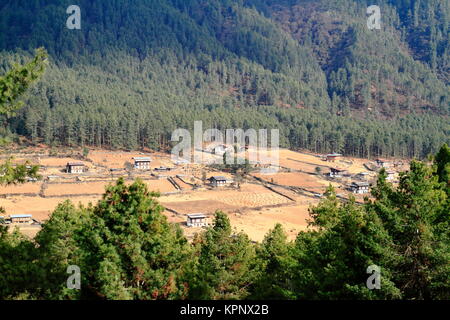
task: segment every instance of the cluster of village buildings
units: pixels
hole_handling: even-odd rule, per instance
[[[362,172],[356,175],[359,181],[354,181],[349,185],[348,189],[355,194],[365,194],[370,192],[370,184],[367,180],[368,172]],[[32,224],[34,221],[31,215],[11,215],[9,216],[0,216],[0,223],[7,224]],[[207,220],[207,215],[200,213],[188,214],[186,223],[188,227],[203,227],[208,225]],[[134,164],[133,167],[135,170],[146,171],[151,169],[152,157],[133,157]],[[68,162],[66,166],[66,172],[70,174],[81,174],[87,171],[86,165],[81,162]],[[223,176],[211,176],[208,180],[210,186],[217,188],[224,187],[231,184],[231,180]],[[387,169],[387,179],[393,182],[396,172],[389,169],[394,165],[390,161],[382,159],[377,159],[376,163],[378,167]],[[351,176],[347,170],[337,167],[331,167],[328,176],[333,179]],[[336,162],[343,155],[335,153],[324,156],[323,160],[330,162]],[[211,152],[217,154],[222,154],[228,151],[225,145],[218,145]],[[153,168],[154,171],[162,173],[173,170],[173,168],[161,166],[158,168]],[[122,169],[110,169],[111,171]]]
[[[207,219],[207,215],[200,213],[195,213],[193,214],[188,214],[186,224],[189,227],[204,227],[208,225]],[[152,160],[151,157],[133,157],[134,163],[134,169],[143,171],[147,170],[151,170],[151,164]],[[208,179],[210,186],[217,188],[224,187],[231,184],[233,182],[231,180],[223,176],[213,176]],[[85,172],[86,167],[83,163],[79,162],[69,162],[66,166],[66,172],[72,174],[77,174]],[[157,172],[167,172],[172,170],[173,168],[161,166],[157,168],[152,169]],[[225,153],[227,149],[222,150],[223,146],[218,146],[218,149],[214,150],[216,154],[221,152]]]
[[[370,184],[367,180],[369,173],[365,172],[361,172],[355,176],[361,181],[354,181],[349,185],[348,189],[355,194],[366,194],[370,192]],[[386,169],[387,178],[386,179],[391,182],[395,181],[396,172],[390,169],[395,165],[391,161],[384,159],[376,159],[376,163],[378,167]],[[332,178],[336,178],[349,177],[351,176],[347,170],[342,168],[336,167],[330,168],[329,177]],[[325,156],[324,159],[329,162],[335,162],[343,155],[334,153]]]
[[[134,163],[134,169],[143,171],[147,170],[151,170],[151,165],[152,159],[149,157],[133,157]],[[82,173],[86,171],[86,165],[80,162],[69,162],[66,166],[66,172],[72,174],[77,174]],[[216,187],[221,187],[226,186],[232,183],[232,181],[223,176],[213,176],[208,179],[211,186]],[[157,172],[168,172],[174,169],[169,167],[159,166],[161,167],[152,169]]]

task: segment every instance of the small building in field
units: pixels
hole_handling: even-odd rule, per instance
[[[134,159],[133,157],[134,163],[134,168],[138,170],[149,170],[152,159],[149,157],[135,157]]]
[[[172,169],[167,167],[161,166],[158,168],[153,169],[158,172],[167,172],[172,170]]]
[[[227,146],[223,145],[219,145],[214,148],[213,147],[212,153],[217,155],[221,155],[225,154],[229,150]]]
[[[54,181],[59,179],[61,177],[53,175],[49,175],[48,177],[47,175],[47,180],[50,181]]]
[[[207,220],[207,216],[204,214],[196,213],[198,214],[188,214],[187,217],[187,226],[190,227],[203,227],[208,225]]]
[[[350,189],[353,193],[358,194],[364,194],[369,193],[370,187],[369,183],[367,182],[353,182],[350,187]]]
[[[232,152],[234,150],[233,147],[229,147],[223,144],[213,143],[211,143],[203,149],[203,151],[209,153],[217,155],[223,155],[228,152]]]
[[[396,172],[394,171],[387,171],[386,173],[387,175],[386,180],[391,181],[395,180],[395,178]]]
[[[185,165],[190,164],[190,161],[186,159],[180,158],[172,158],[172,162],[177,166],[181,166]]]
[[[74,174],[83,173],[85,168],[85,167],[84,163],[80,162],[68,162],[66,166],[66,172],[69,173]]]
[[[336,168],[330,168],[330,171],[329,176],[332,178],[339,178],[343,176],[347,171],[347,170]]]
[[[229,182],[227,178],[222,176],[214,176],[208,179],[208,180],[212,186],[217,187],[219,187],[226,186]]]
[[[10,219],[11,223],[16,224],[30,224],[33,222],[32,217],[32,215],[24,214],[22,215],[10,215]]]
[[[379,167],[386,168],[390,168],[392,165],[393,164],[389,161],[385,159],[377,159],[376,162]]]
[[[330,162],[334,162],[342,157],[342,154],[334,153],[330,154],[327,154],[325,157],[326,161]]]

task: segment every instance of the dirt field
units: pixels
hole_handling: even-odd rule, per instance
[[[225,189],[190,192],[185,194],[166,196],[161,197],[160,201],[169,208],[182,213],[213,213],[217,210],[221,210],[227,212],[231,212],[235,210],[258,207],[271,206],[283,204],[288,204],[290,200],[269,190],[261,185],[249,184],[243,184],[240,190],[235,190]]]
[[[11,233],[14,229],[18,228],[22,234],[30,238],[31,239],[33,239],[41,229],[41,226],[39,225],[17,225],[13,225],[9,228],[11,229]]]
[[[365,162],[366,163],[370,161],[366,159],[345,158],[341,158],[334,162],[330,162],[324,161],[320,155],[315,155],[304,153],[296,152],[289,150],[280,150],[280,165],[283,167],[290,168],[295,170],[299,170],[310,173],[315,173],[317,167],[321,168],[323,172],[329,172],[329,168],[341,168],[347,170],[351,173],[357,174],[358,173],[368,171],[364,166]]]
[[[262,241],[269,230],[273,229],[276,223],[280,223],[288,235],[290,240],[294,240],[299,232],[307,230],[309,215],[308,211],[309,205],[296,205],[277,208],[268,208],[260,210],[247,212],[244,214],[231,214],[230,218],[232,225],[237,231],[241,231],[247,234],[253,241]]]
[[[96,195],[100,195],[104,193],[105,189],[105,183],[97,182],[92,182],[88,183],[75,183],[53,184],[48,184],[46,189],[44,192],[44,197],[53,196],[58,196],[83,195],[89,195],[87,194]]]
[[[149,181],[147,180],[143,181],[148,185],[149,190],[158,192],[163,193],[175,192],[177,191],[173,185],[166,179],[161,179],[163,180],[153,180]]]
[[[0,205],[3,206],[8,214],[32,214],[34,219],[41,221],[44,221],[48,219],[52,211],[56,208],[58,204],[63,202],[67,199],[63,197],[59,198],[49,198],[33,197],[17,196],[15,197],[9,197],[6,199],[0,199]],[[102,196],[91,196],[87,197],[73,197],[69,199],[76,204],[80,203],[86,205],[91,202],[92,203],[96,203]]]
[[[325,189],[326,184],[320,180],[316,176],[304,173],[296,172],[289,173],[279,173],[272,175],[253,174],[257,177],[269,182],[272,182],[280,185],[298,187],[306,189],[313,189],[319,191]]]
[[[80,161],[79,159],[71,158],[40,158],[38,163],[42,166],[46,166],[57,167],[65,168],[66,164],[69,162],[80,162],[84,164],[84,165],[88,167],[92,167],[94,165],[93,164],[87,161]]]
[[[143,157],[150,156],[152,159],[152,167],[168,166],[172,166],[173,164],[170,158],[165,155],[158,153],[152,153],[152,154],[136,152],[110,151],[98,150],[91,150],[88,155],[88,158],[95,163],[101,166],[109,168],[124,168],[126,162],[133,163],[132,157]]]
[[[20,185],[12,185],[5,187],[0,187],[0,195],[11,195],[35,194],[39,194],[42,184],[42,183],[37,182],[35,183],[28,183]]]

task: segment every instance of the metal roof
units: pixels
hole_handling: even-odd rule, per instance
[[[85,166],[85,164],[80,162],[71,162],[67,163],[67,166]]]
[[[205,217],[208,217],[204,214],[196,213],[198,214],[188,214],[187,216],[191,219],[207,218]]]
[[[138,161],[151,161],[153,160],[149,157],[134,157],[133,160]]]
[[[352,186],[363,187],[368,187],[370,186],[369,183],[365,182],[354,182],[353,181]]]
[[[213,176],[209,179],[211,180],[222,181],[227,181],[227,178],[223,176]]]
[[[186,164],[190,163],[190,161],[185,159],[181,159],[183,158],[179,159],[173,159],[173,161],[177,164],[181,163],[182,164]]]
[[[11,220],[12,219],[19,218],[32,218],[32,215],[24,214],[22,215],[10,215]]]

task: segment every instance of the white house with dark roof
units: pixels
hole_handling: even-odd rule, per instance
[[[386,180],[391,181],[395,180],[396,174],[396,172],[394,171],[387,171],[386,173],[387,175]]]
[[[85,164],[81,162],[68,162],[66,166],[66,172],[69,173],[74,174],[83,173],[85,168]]]
[[[343,175],[347,173],[347,170],[338,168],[330,168],[330,171],[329,176],[332,178],[339,178],[343,176]]]
[[[332,154],[327,154],[325,157],[326,161],[330,162],[334,162],[343,156],[341,155],[343,154],[335,153],[330,153]]]
[[[350,185],[350,189],[353,193],[358,194],[364,194],[369,193],[370,189],[370,184],[367,182],[354,182]]]
[[[135,157],[133,158],[134,162],[134,168],[138,170],[151,170],[150,165],[152,161],[151,157]]]
[[[378,158],[380,159],[376,159],[376,162],[379,167],[386,168],[390,168],[392,166],[392,162],[389,161],[389,160]]]
[[[196,214],[188,214],[187,217],[187,226],[190,227],[203,227],[208,225],[207,220],[207,216],[204,214],[198,213],[194,213]]]
[[[212,177],[208,179],[208,180],[212,186],[216,187],[220,187],[225,186],[228,184],[229,184],[229,180],[226,177],[222,176],[212,176]]]
[[[158,167],[160,168],[155,168],[154,171],[161,172],[167,172],[172,170],[173,169],[168,167],[162,166]]]
[[[358,178],[364,179],[367,179],[369,177],[369,173],[367,172],[361,172],[356,175]]]

